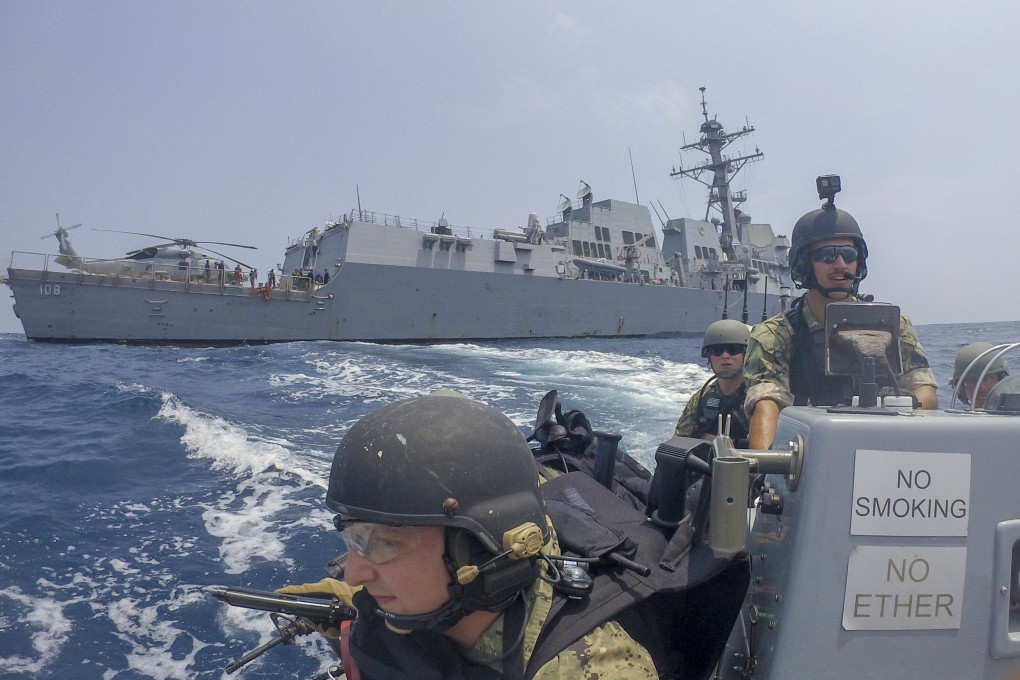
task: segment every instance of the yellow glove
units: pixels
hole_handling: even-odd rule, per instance
[[[327,577],[315,583],[290,585],[277,589],[276,592],[281,594],[302,595],[314,597],[336,597],[349,606],[353,607],[353,595],[362,589],[362,586],[353,587],[345,582]],[[314,623],[315,630],[328,638],[334,639],[339,638],[340,632],[338,628],[325,628]]]
[[[324,578],[318,582],[308,584],[290,585],[277,589],[276,592],[282,594],[301,595],[325,597],[336,597],[349,606],[353,606],[352,596],[363,588],[360,586],[352,587],[346,582],[331,578]]]

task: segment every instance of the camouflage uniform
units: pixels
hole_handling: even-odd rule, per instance
[[[594,629],[572,644],[540,668],[534,676],[535,680],[596,680],[604,678],[618,680],[657,680],[658,676],[649,653],[619,625],[611,621]],[[551,584],[539,579],[529,593],[530,613],[523,637],[524,666],[530,658],[552,605],[554,593]],[[472,661],[483,664],[503,653],[502,645],[504,616],[501,615],[485,632],[472,648],[463,652],[464,656]],[[548,554],[559,555],[559,550],[555,538],[542,550]],[[502,672],[500,661],[489,665],[495,670]]]
[[[757,402],[763,399],[774,400],[782,409],[795,403],[795,398],[790,389],[790,377],[794,349],[797,345],[794,326],[784,313],[770,318],[754,326],[745,359],[744,369],[748,382],[748,391],[745,403],[745,411],[750,418]],[[900,388],[909,391],[923,385],[938,387],[934,374],[930,369],[919,340],[908,318],[900,315],[900,350],[903,373],[896,379]],[[815,318],[807,304],[801,307],[807,330],[813,334],[824,332],[823,323]]]
[[[688,437],[700,437],[706,434],[717,434],[718,424],[717,417],[709,418],[710,422],[699,422],[705,419],[704,411],[699,415],[699,407],[705,399],[713,399],[727,401],[727,395],[722,395],[720,390],[716,389],[718,384],[716,379],[712,378],[703,385],[688,401],[676,425],[674,435]],[[717,405],[722,407],[715,409],[724,415],[730,415],[732,419],[730,426],[731,435],[735,440],[746,438],[748,429],[747,419],[742,410],[743,398],[746,391],[746,383],[743,383],[730,397],[736,402],[732,408],[728,407],[725,403]]]

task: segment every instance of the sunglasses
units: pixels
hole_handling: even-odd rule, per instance
[[[811,256],[813,261],[826,264],[832,264],[836,262],[837,257],[841,257],[847,265],[857,261],[859,256],[859,252],[856,247],[848,245],[837,246],[825,246],[812,251]]]
[[[421,535],[413,531],[411,527],[397,527],[355,520],[344,520],[339,515],[334,517],[334,524],[348,548],[359,556],[376,565],[385,564],[410,551],[420,543]]]
[[[734,356],[745,353],[745,346],[737,344],[718,344],[709,346],[706,351],[709,355],[718,357],[725,353]]]

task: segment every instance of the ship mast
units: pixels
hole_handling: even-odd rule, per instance
[[[700,87],[702,108],[705,121],[701,126],[701,140],[681,147],[680,151],[696,149],[708,155],[709,159],[697,164],[690,168],[674,167],[670,177],[690,177],[710,188],[706,219],[714,206],[722,215],[720,244],[731,260],[738,258],[734,246],[740,243],[740,235],[735,226],[735,205],[746,201],[746,192],[731,192],[730,179],[748,162],[760,160],[764,155],[756,146],[755,153],[734,158],[723,155],[723,150],[734,141],[755,131],[754,126],[746,126],[737,132],[727,133],[719,122],[708,117],[705,96],[706,87]],[[707,181],[701,177],[706,172],[712,172],[712,182]]]

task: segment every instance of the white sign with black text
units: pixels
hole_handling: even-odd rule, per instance
[[[903,536],[966,536],[968,532],[970,498],[971,455],[963,453],[945,453],[856,450],[850,535]]]

